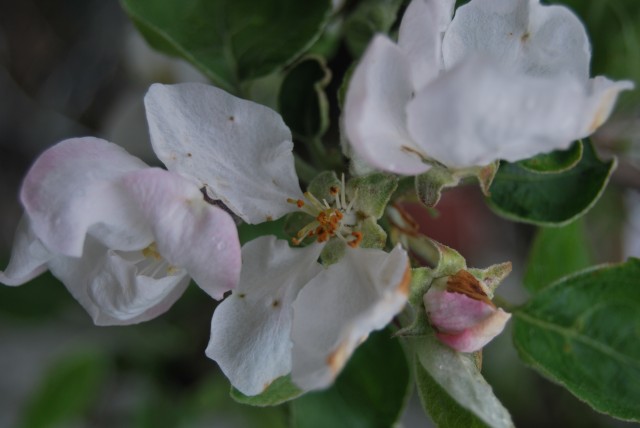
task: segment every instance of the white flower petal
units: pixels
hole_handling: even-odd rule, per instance
[[[171,265],[186,269],[199,286],[215,299],[221,299],[224,293],[235,287],[238,281],[240,270],[240,247],[236,226],[230,215],[221,209],[205,202],[202,194],[195,183],[177,174],[156,168],[150,168],[132,173],[123,178],[123,186],[130,192],[151,225],[158,251]]]
[[[634,88],[634,83],[630,81],[612,81],[602,76],[598,76],[589,80],[587,89],[588,95],[587,103],[583,119],[582,136],[587,136],[591,134],[607,120],[611,113],[620,92],[626,90],[630,90]]]
[[[417,95],[407,108],[409,130],[423,150],[448,167],[458,168],[488,164],[497,159],[515,161],[528,158],[537,154],[558,149],[566,149],[575,140],[585,136],[585,118],[593,118],[595,108],[587,89],[578,81],[569,77],[554,79],[539,79],[501,71],[485,59],[476,57],[459,64],[456,68],[442,75]]]
[[[294,167],[293,148],[291,133],[277,113],[267,107],[235,97],[217,88],[202,84],[191,83],[168,86],[153,84],[144,98],[154,151],[169,169],[195,178],[207,188],[212,198],[222,200],[233,212],[249,223],[258,223],[278,218],[290,211],[291,207],[286,202],[287,198],[300,198],[301,193]]]
[[[293,342],[292,359],[292,376],[294,383],[305,390],[318,389],[328,386],[338,374],[356,347],[365,340],[371,331],[381,329],[401,310],[406,302],[410,278],[408,258],[405,251],[397,246],[391,253],[370,249],[349,250],[339,262],[322,271],[302,289],[293,305],[293,324],[291,337]]]
[[[49,267],[53,275],[63,282],[70,292],[88,312],[96,325],[126,325],[147,321],[165,312],[177,300],[187,287],[189,279],[184,270],[169,270],[166,262],[143,257],[141,251],[124,253],[110,250],[89,235],[86,240],[82,258],[59,256],[50,261]]]
[[[427,171],[430,167],[415,153],[418,149],[407,132],[405,106],[411,100],[414,88],[411,82],[411,71],[408,59],[396,45],[384,36],[378,34],[370,44],[357,67],[350,81],[344,108],[346,134],[353,150],[368,163],[381,169],[393,172],[411,175]]]
[[[289,373],[291,369],[291,331],[292,303],[301,288],[322,269],[316,261],[323,246],[314,244],[303,248],[289,248],[287,242],[270,236],[259,238],[244,245],[242,250],[243,266],[239,287],[216,308],[212,320],[210,341],[206,351],[207,356],[217,362],[234,387],[247,395],[258,395],[277,378]]]
[[[128,199],[114,183],[120,177],[131,171],[148,168],[143,162],[129,154],[119,146],[99,139],[88,137],[66,140],[57,144],[46,151],[37,159],[25,178],[21,191],[21,199],[35,234],[49,250],[77,258],[81,255],[87,231],[103,242],[110,248],[124,250],[139,248],[150,241],[150,231],[144,227],[144,222],[137,213],[134,202]]]
[[[443,43],[443,52],[445,68],[450,69],[456,64],[473,55],[482,55],[487,56],[504,66],[531,76],[550,77],[569,75],[581,82],[586,82],[589,75],[590,47],[586,32],[583,25],[573,12],[562,6],[543,6],[536,0],[473,0],[459,8],[445,35]]]
[[[46,271],[46,264],[53,256],[43,245],[41,241],[35,236],[29,224],[28,217],[23,216],[16,230],[10,262],[4,271],[0,271],[0,282],[6,285],[13,286],[21,285],[27,282]]]
[[[441,47],[443,34],[450,22],[455,2],[454,0],[413,0],[405,12],[399,29],[398,46],[410,59],[410,65],[412,81],[415,89],[420,89],[428,82],[437,76],[443,65]]]

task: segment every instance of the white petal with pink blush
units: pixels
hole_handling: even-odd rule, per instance
[[[237,284],[240,267],[240,248],[234,221],[225,211],[206,203],[196,183],[177,174],[148,166],[116,145],[96,138],[77,138],[60,142],[43,153],[36,161],[26,176],[21,192],[25,215],[17,231],[11,260],[4,272],[0,272],[0,280],[9,285],[19,285],[48,269],[61,280],[90,314],[97,324],[129,324],[150,319],[167,310],[184,290],[192,276],[211,297],[219,299]]]

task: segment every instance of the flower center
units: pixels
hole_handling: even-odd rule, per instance
[[[288,199],[287,202],[294,204],[302,211],[315,218],[300,230],[292,240],[293,245],[299,245],[306,237],[316,237],[317,242],[325,242],[333,237],[337,237],[353,248],[358,247],[363,239],[362,232],[354,230],[357,220],[353,207],[357,196],[347,203],[345,192],[340,190],[345,188],[344,176],[342,176],[342,187],[330,186],[329,193],[334,197],[334,202],[329,204],[325,198],[321,201],[310,192],[304,192],[305,199]]]

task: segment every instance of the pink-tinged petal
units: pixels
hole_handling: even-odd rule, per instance
[[[0,282],[6,285],[13,286],[21,285],[29,281],[47,270],[46,263],[54,256],[42,244],[42,243],[34,234],[31,228],[27,217],[23,216],[19,223],[15,234],[11,257],[8,265],[4,271],[0,271]]]
[[[278,218],[292,210],[286,198],[301,198],[301,192],[294,166],[292,135],[279,114],[269,108],[233,96],[217,88],[202,84],[191,83],[175,85],[152,84],[145,98],[145,102],[152,143],[155,152],[168,169],[193,177],[206,187],[212,198],[219,199],[241,218],[250,223],[258,223]]]
[[[475,57],[461,63],[454,69],[442,75],[418,93],[408,106],[408,127],[415,140],[422,150],[448,167],[461,168],[488,164],[498,159],[516,161],[554,150],[568,148],[573,141],[585,136],[586,118],[593,122],[595,114],[595,95],[591,95],[586,87],[573,78],[543,79],[515,74],[500,69],[486,59]],[[612,86],[611,92],[615,94],[626,86]]]
[[[392,42],[384,36],[379,35],[374,37],[353,74],[350,81],[344,108],[344,120],[346,133],[350,144],[355,153],[370,164],[386,171],[410,175],[426,172],[430,167],[421,160],[419,150],[408,133],[406,122],[406,105],[412,98],[414,89],[411,79],[411,69],[408,57]]]
[[[340,261],[321,271],[300,292],[293,305],[293,321],[291,339],[293,343],[292,356],[292,378],[295,384],[304,390],[320,389],[329,386],[341,370],[357,346],[367,338],[371,331],[384,328],[406,304],[410,277],[410,269],[406,252],[397,246],[391,253],[370,249],[349,249]]]
[[[425,307],[431,323],[439,332],[448,333],[459,333],[476,325],[493,314],[496,310],[494,306],[483,301],[474,299],[460,293],[444,291],[431,288],[423,297]]]
[[[441,48],[443,34],[450,22],[455,1],[451,0],[413,0],[405,12],[399,29],[398,46],[410,59],[411,78],[415,89],[422,88],[426,83],[435,78],[443,67]]]
[[[89,235],[86,240],[82,258],[59,256],[49,261],[49,267],[53,275],[62,281],[70,292],[87,311],[96,325],[129,325],[149,320],[165,312],[183,293],[189,282],[189,278],[184,270],[171,268],[164,260],[157,260],[152,256],[145,256],[142,251],[122,252],[110,250]]]
[[[502,332],[511,315],[499,308],[489,316],[474,326],[456,334],[450,334],[442,332],[435,333],[441,341],[457,351],[469,353],[477,351],[481,349],[496,336]]]
[[[124,189],[130,193],[151,226],[159,254],[173,266],[184,268],[200,287],[215,299],[221,299],[224,293],[234,288],[238,281],[241,263],[240,246],[235,223],[229,214],[205,201],[202,194],[195,183],[177,174],[157,168],[149,168],[128,174],[122,181]]]
[[[81,257],[86,234],[90,233],[110,248],[124,250],[139,248],[150,242],[150,231],[145,227],[143,219],[138,215],[134,204],[114,183],[120,177],[132,171],[148,168],[143,162],[129,154],[120,147],[100,139],[88,137],[66,140],[57,144],[46,151],[37,159],[25,178],[20,195],[33,231],[46,247],[53,252],[75,257]]]
[[[261,393],[278,377],[288,374],[291,369],[291,343],[290,339],[292,312],[291,304],[302,287],[322,269],[317,262],[322,246],[314,244],[303,248],[290,248],[287,242],[270,236],[258,238],[244,245],[242,249],[243,267],[238,288],[216,308],[212,320],[210,341],[206,351],[207,356],[217,362],[234,387],[246,395],[255,395]]]
[[[580,82],[586,82],[589,75],[590,47],[585,28],[576,15],[564,6],[551,6],[541,5],[538,0],[473,0],[459,8],[445,35],[443,43],[443,52],[445,68],[450,69],[456,64],[474,55],[486,56],[504,66],[531,76],[546,77],[571,76]]]

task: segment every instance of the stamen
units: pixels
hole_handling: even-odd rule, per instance
[[[291,239],[292,244],[298,245],[305,239],[309,237],[314,236],[318,242],[325,242],[335,236],[342,240],[351,247],[357,247],[362,240],[362,232],[353,232],[352,227],[356,225],[357,220],[351,212],[357,196],[357,190],[353,199],[347,204],[345,192],[346,187],[344,173],[341,178],[341,186],[331,186],[328,191],[334,198],[333,206],[325,199],[320,200],[308,191],[304,193],[305,200],[288,198],[287,202],[294,204],[304,212],[314,217],[314,220],[299,230],[295,237]],[[350,224],[342,223],[346,220],[355,224]]]
[[[356,231],[357,232],[352,232],[351,234],[355,239],[352,240],[347,243],[351,248],[355,248],[359,246],[363,239],[363,235],[362,232]]]

